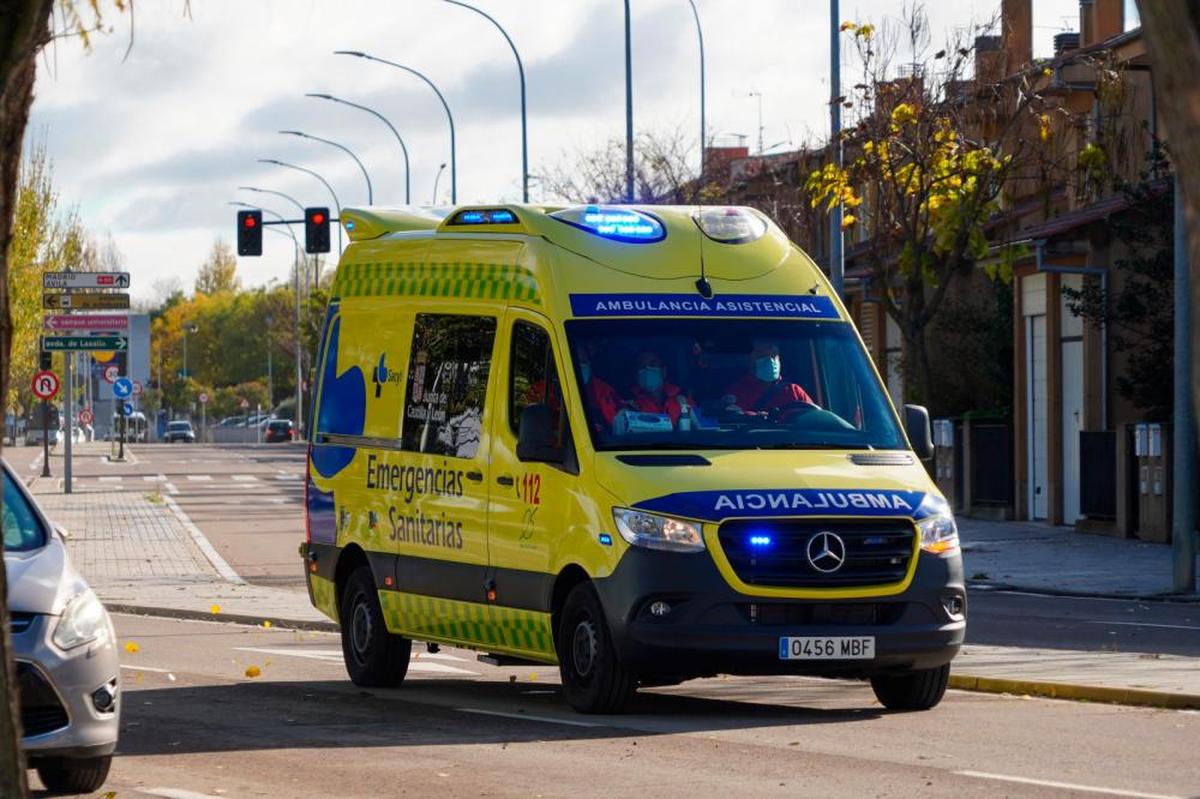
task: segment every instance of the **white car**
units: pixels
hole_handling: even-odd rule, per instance
[[[0,475],[3,481],[3,534],[13,655],[15,662],[23,731],[22,745],[31,768],[35,768],[46,788],[55,793],[91,793],[105,782],[118,739],[120,683],[118,654],[114,629],[105,608],[69,560],[62,530],[53,526],[5,462],[0,461]]]

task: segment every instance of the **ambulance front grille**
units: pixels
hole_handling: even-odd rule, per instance
[[[913,556],[915,530],[911,522],[904,520],[831,520],[769,519],[765,520],[730,520],[720,526],[718,535],[724,554],[740,580],[749,585],[786,588],[835,588],[880,586],[901,581],[907,573]],[[816,565],[809,556],[809,545],[820,533],[833,533],[844,545],[844,553],[837,552],[836,542],[832,547],[835,557],[816,557]],[[814,555],[820,555],[825,548],[821,539],[812,548]],[[835,569],[838,553],[844,557]]]

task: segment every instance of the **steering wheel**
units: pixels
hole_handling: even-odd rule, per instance
[[[779,423],[786,417],[798,414],[804,414],[820,408],[812,403],[799,400],[791,401],[771,409],[768,413],[767,418],[771,423]]]

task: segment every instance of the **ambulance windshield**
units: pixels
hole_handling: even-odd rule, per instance
[[[893,412],[852,328],[846,322],[748,319],[605,319],[569,321],[565,327],[593,442],[599,450],[732,449],[907,449]]]

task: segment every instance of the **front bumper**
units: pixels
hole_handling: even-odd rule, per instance
[[[47,756],[90,757],[112,754],[118,739],[121,696],[118,657],[111,622],[106,640],[65,650],[60,649],[50,640],[58,617],[37,614],[25,630],[12,635],[14,658],[24,675],[21,700],[24,725],[32,733],[22,739],[22,748],[31,760]],[[104,712],[97,709],[93,694],[106,685],[114,697],[112,711]]]
[[[595,581],[618,655],[627,668],[642,677],[687,678],[720,674],[800,674],[856,676],[938,667],[952,660],[963,643],[966,625],[966,601],[961,556],[941,557],[921,553],[914,577],[906,592],[890,596],[855,599],[780,599],[750,596],[735,591],[719,573],[709,553],[670,553],[636,548],[628,549],[612,576]],[[874,636],[876,656],[870,660],[780,660],[779,639],[788,636]],[[649,607],[659,600],[672,608],[665,616],[653,616]],[[958,601],[962,613],[952,615],[945,605]]]

